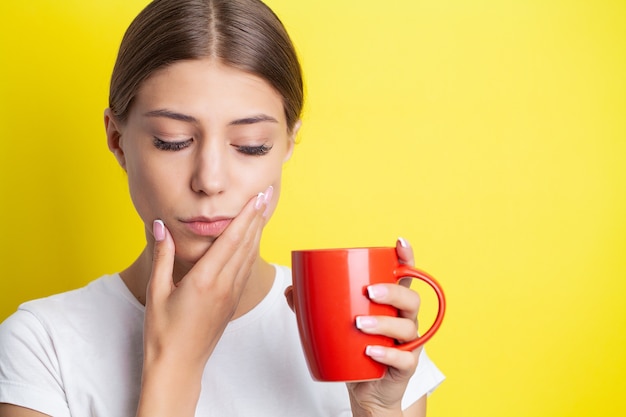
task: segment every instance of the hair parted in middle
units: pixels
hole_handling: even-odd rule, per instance
[[[293,44],[282,23],[273,11],[260,0],[153,0],[133,21],[123,37],[111,79],[109,101],[109,107],[119,122],[125,122],[135,97],[142,83],[156,71],[178,61],[207,58],[215,58],[224,64],[253,74],[265,80],[281,95],[288,128],[291,132],[300,117],[304,100],[302,72]]]

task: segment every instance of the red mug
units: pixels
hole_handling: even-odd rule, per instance
[[[392,346],[406,351],[413,350],[422,345],[433,336],[440,326],[445,312],[445,298],[442,288],[429,274],[399,262],[395,248],[379,247],[373,248],[328,249],[292,251],[293,301],[302,345],[311,374],[317,381],[363,381],[383,378],[387,367],[373,360],[364,353],[367,345]],[[356,316],[398,316],[398,310],[391,306],[371,302],[367,295],[367,287],[372,284],[395,283],[406,277],[419,279],[430,285],[436,293],[439,305],[437,315],[431,327],[415,340],[400,345],[387,336],[365,334],[356,328]]]

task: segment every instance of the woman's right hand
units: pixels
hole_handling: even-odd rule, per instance
[[[199,396],[202,373],[207,361],[238,306],[240,298],[248,280],[252,266],[258,255],[261,232],[265,222],[264,213],[273,189],[269,188],[265,192],[250,200],[240,213],[180,282],[174,284],[173,275],[175,248],[173,238],[160,220],[154,223],[155,242],[152,274],[148,285],[144,329],[144,358],[141,393],[137,415],[154,417],[162,415],[193,416]]]

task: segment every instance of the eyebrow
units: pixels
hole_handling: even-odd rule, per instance
[[[262,114],[235,120],[230,122],[229,125],[234,126],[244,125],[248,125],[265,122],[277,123],[279,122],[275,118],[268,115]]]
[[[184,122],[198,124],[198,119],[192,116],[180,113],[165,109],[151,110],[143,115],[147,117],[162,117]],[[266,114],[260,114],[252,116],[234,120],[229,123],[230,126],[235,126],[248,125],[265,122],[278,123],[278,120]]]
[[[192,116],[176,112],[171,111],[166,109],[160,109],[154,110],[148,112],[143,115],[149,117],[162,117],[184,122],[197,124],[198,120]]]

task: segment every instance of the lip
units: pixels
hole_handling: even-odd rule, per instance
[[[216,237],[222,234],[223,232],[233,219],[225,217],[215,218],[198,217],[182,220],[182,223],[193,233],[199,236],[210,237]]]

